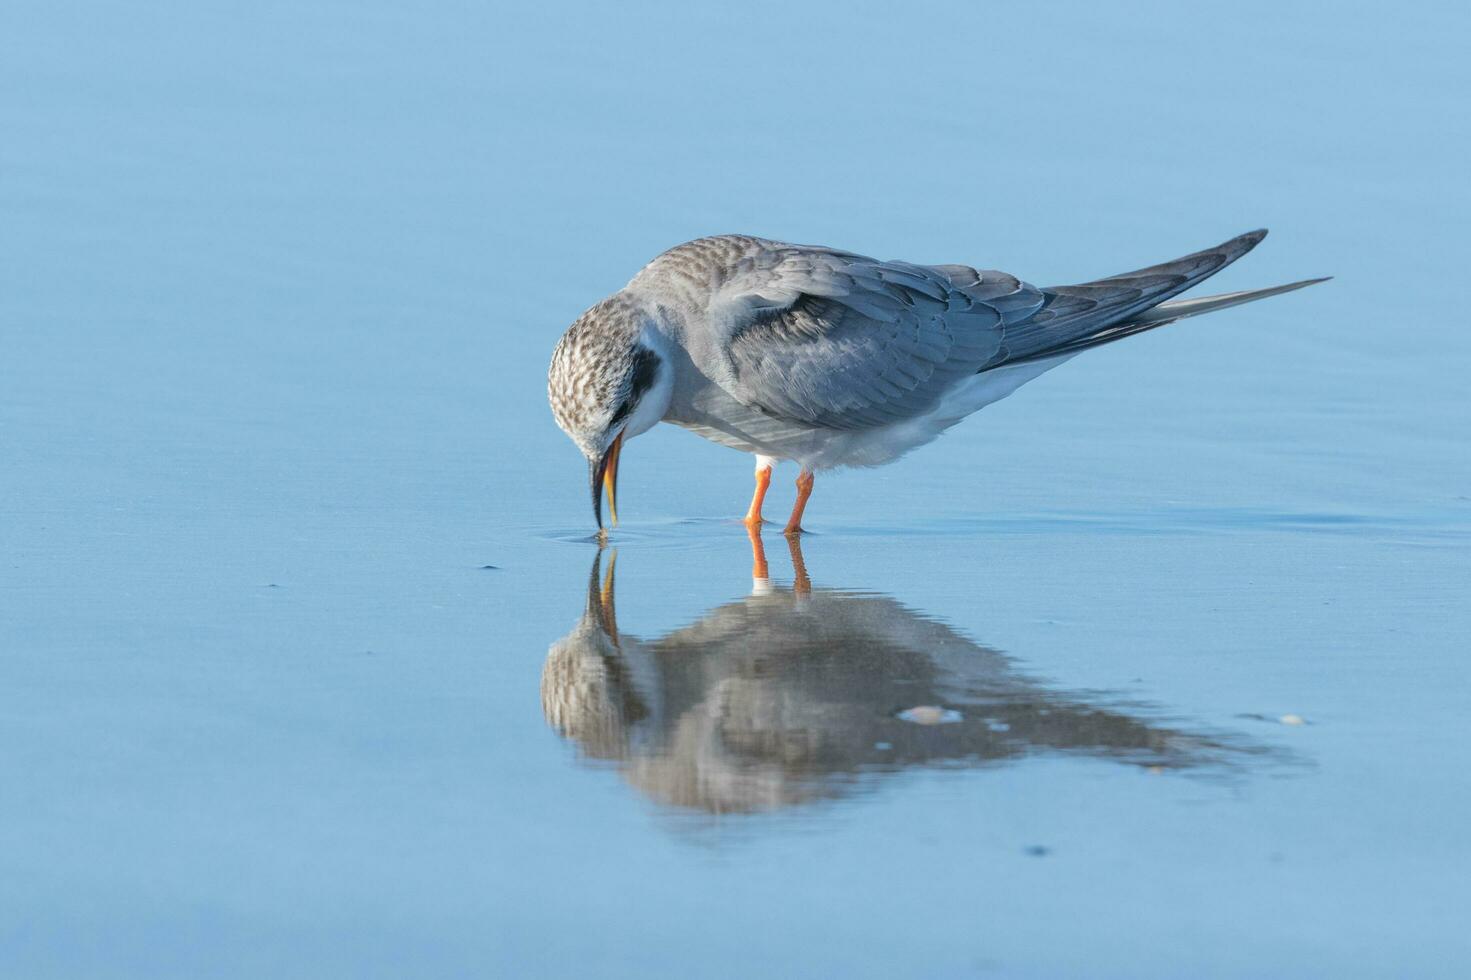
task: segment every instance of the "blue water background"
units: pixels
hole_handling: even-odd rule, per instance
[[[1467,970],[1471,525],[1468,127],[1471,16],[1463,4],[873,4],[83,3],[10,0],[0,19],[0,974],[17,977],[1465,976]],[[814,799],[737,814],[660,801],[617,760],[597,761],[549,723],[539,692],[548,651],[583,615],[592,558],[584,466],[545,409],[545,361],[564,326],[668,245],[731,230],[918,261],[1001,267],[1040,284],[1081,281],[1164,260],[1265,224],[1272,237],[1210,285],[1224,291],[1331,273],[1334,282],[1090,352],[890,468],[820,478],[803,553],[815,587],[885,597],[1011,659],[1039,683],[1241,746],[1237,763],[1195,773],[1025,747],[1006,761],[863,767]],[[663,426],[626,448],[620,497],[617,628],[653,640],[746,595],[748,459]],[[767,535],[778,589],[794,578],[781,539]],[[791,472],[779,471],[773,513],[789,504]]]

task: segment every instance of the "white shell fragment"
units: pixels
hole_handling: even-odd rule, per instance
[[[958,711],[937,706],[917,706],[900,712],[897,717],[902,720],[921,725],[934,725],[961,722],[964,718]]]

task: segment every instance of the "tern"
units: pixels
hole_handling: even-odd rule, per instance
[[[1185,299],[1173,299],[1252,250],[1267,234],[1261,229],[1169,262],[1077,285],[1039,288],[1003,272],[875,259],[851,252],[734,234],[703,238],[674,247],[651,261],[625,287],[576,318],[555,347],[547,380],[553,416],[588,460],[592,503],[600,534],[604,490],[615,525],[617,473],[622,445],[664,420],[716,442],[755,455],[756,486],[744,523],[759,528],[773,466],[781,460],[798,462],[797,498],[784,533],[801,534],[804,511],[819,470],[883,465],[932,440],[960,421],[1081,352],[1182,319],[1295,290],[1325,280],[1317,278],[1261,289]]]

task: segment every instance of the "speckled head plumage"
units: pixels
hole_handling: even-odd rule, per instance
[[[616,488],[618,456],[623,440],[650,428],[663,413],[648,411],[644,400],[659,380],[663,361],[650,344],[645,315],[635,303],[620,293],[603,301],[582,314],[563,335],[553,354],[548,373],[548,400],[557,423],[589,461],[594,513],[602,528],[600,489],[606,486],[613,518],[616,524]]]
[[[590,460],[604,453],[617,433],[617,417],[633,396],[637,340],[640,329],[638,312],[615,296],[596,305],[576,319],[555,347],[548,373],[548,399],[558,425]]]

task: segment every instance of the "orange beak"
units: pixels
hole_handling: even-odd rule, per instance
[[[599,529],[603,529],[601,505],[602,491],[606,491],[608,500],[612,525],[616,526],[618,521],[616,507],[616,490],[619,458],[623,436],[621,431],[599,461],[590,465],[590,485],[593,507]]]

